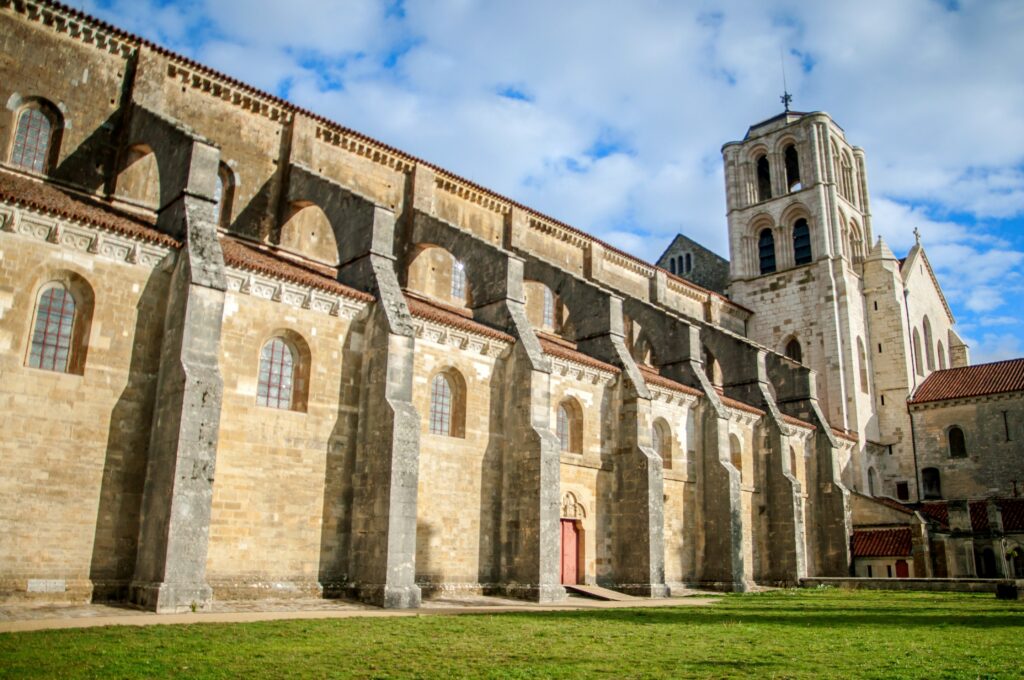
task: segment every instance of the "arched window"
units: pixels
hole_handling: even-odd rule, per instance
[[[874,467],[869,467],[868,472],[868,487],[869,495],[873,496],[877,495],[877,474]]]
[[[930,372],[935,369],[934,347],[930,321],[926,315],[923,320],[925,355],[927,368]]]
[[[28,361],[29,367],[68,373],[74,344],[73,339],[76,311],[76,303],[70,290],[61,283],[53,283],[46,286],[39,295]]]
[[[793,232],[793,238],[794,258],[795,264],[800,265],[810,263],[812,259],[811,243],[808,223],[805,218],[800,218],[794,223]]]
[[[706,346],[704,349],[704,372],[709,381],[715,386],[721,386],[723,382],[721,367],[714,354]]]
[[[758,201],[764,201],[772,198],[770,170],[767,155],[760,155],[756,161],[757,189]]]
[[[263,345],[260,357],[257,402],[260,406],[288,410],[293,408],[296,361],[296,354],[291,344],[281,337],[273,337]]]
[[[431,387],[429,417],[429,433],[437,435],[459,437],[465,437],[465,384],[460,374],[453,370],[448,370],[434,376],[431,382]]]
[[[924,499],[938,499],[942,497],[941,492],[941,484],[939,469],[932,467],[922,469],[921,474]]]
[[[844,150],[841,155],[840,192],[847,200],[853,203],[855,199],[855,194],[853,182],[852,163],[848,153]]]
[[[739,440],[737,436],[731,433],[729,437],[730,445],[730,459],[733,466],[738,470],[742,472],[743,467],[742,448]]]
[[[580,408],[573,399],[566,399],[558,405],[556,417],[556,429],[561,451],[575,453],[582,453],[582,420]]]
[[[692,253],[685,253],[685,266],[684,270],[688,275],[692,270]]]
[[[464,300],[465,296],[466,278],[464,264],[453,256],[452,261],[451,292],[451,297],[460,300]]]
[[[669,267],[670,271],[673,275],[677,274],[676,261],[676,257],[669,258]]]
[[[672,469],[672,446],[671,431],[665,419],[659,418],[654,423],[652,430],[652,445],[655,451],[661,458],[663,462],[663,469]]]
[[[948,431],[947,436],[948,440],[949,456],[952,458],[963,458],[967,457],[967,453],[965,437],[963,430],[958,426],[953,426]]]
[[[947,365],[945,351],[942,342],[938,340],[937,344],[936,351],[938,362],[938,366],[941,371],[947,368]]]
[[[866,394],[869,393],[869,385],[868,372],[865,348],[862,339],[857,337],[858,363],[860,382],[860,388],[862,392]]]
[[[800,344],[796,338],[792,338],[787,343],[785,347],[785,356],[798,362],[802,362],[802,349]]]
[[[551,290],[547,286],[543,286],[543,325],[547,328],[554,328],[555,322],[555,305],[554,296]]]
[[[789,143],[784,150],[784,159],[787,183],[787,190],[790,192],[799,191],[802,187],[800,177],[800,171],[797,151],[795,145]]]
[[[915,373],[922,377],[924,373],[921,353],[921,343],[919,331],[915,328],[912,334],[912,346],[914,357]]]
[[[56,154],[61,126],[60,114],[52,107],[42,102],[33,102],[22,109],[18,117],[14,140],[11,150],[10,162],[14,165],[39,173],[44,173],[48,171]]]
[[[758,242],[758,248],[760,271],[761,275],[776,272],[776,262],[774,244],[774,237],[771,228],[766,228],[760,231]]]
[[[230,223],[231,214],[235,190],[234,174],[228,165],[222,162],[219,166],[217,176],[217,182],[215,194],[217,225],[223,227],[227,227]]]

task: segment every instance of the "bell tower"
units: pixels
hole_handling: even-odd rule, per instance
[[[817,372],[819,402],[833,427],[859,432],[864,437],[873,437],[871,379],[862,380],[862,375],[871,375],[866,303],[863,292],[863,264],[872,244],[872,230],[863,150],[848,143],[843,130],[825,112],[790,112],[786,100],[786,111],[750,127],[742,140],[723,145],[730,252],[730,298],[756,311],[748,327],[749,337],[808,366]],[[847,482],[862,488],[857,454],[848,466]]]

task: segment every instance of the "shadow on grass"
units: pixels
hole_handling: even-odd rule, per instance
[[[997,613],[979,612],[975,614],[953,613],[948,609],[935,608],[934,612],[925,614],[904,608],[901,613],[895,613],[890,609],[880,611],[868,609],[848,610],[816,610],[812,608],[745,607],[733,610],[717,609],[712,610],[680,609],[621,609],[596,612],[566,612],[512,613],[504,616],[539,618],[547,620],[577,620],[587,617],[593,617],[603,621],[651,626],[670,625],[688,625],[749,624],[802,627],[824,627],[851,626],[913,628],[956,627],[961,629],[1024,628],[1024,608],[1017,613]]]

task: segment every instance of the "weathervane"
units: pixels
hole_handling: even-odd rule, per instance
[[[782,47],[780,45],[780,62],[782,73],[784,89],[784,93],[780,98],[781,103],[783,103],[785,112],[790,112],[790,104],[794,98],[792,96],[788,91],[786,79],[784,60]]]

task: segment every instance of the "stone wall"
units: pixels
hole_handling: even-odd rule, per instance
[[[1024,487],[1024,394],[1011,393],[1003,395],[911,405],[919,470],[936,467],[940,472],[942,498],[955,499],[1017,496]],[[961,427],[965,436],[967,458],[954,458],[950,456],[948,433],[953,426]]]

